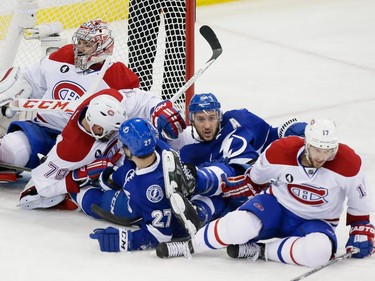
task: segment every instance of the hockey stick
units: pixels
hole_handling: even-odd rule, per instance
[[[134,226],[143,219],[141,218],[130,219],[128,218],[115,215],[108,211],[95,204],[91,204],[91,211],[97,215],[101,218],[115,224],[130,227],[130,226]]]
[[[174,103],[175,102],[180,98],[185,91],[189,89],[189,88],[212,64],[221,54],[223,50],[221,45],[216,35],[210,26],[204,25],[199,30],[201,34],[204,38],[209,44],[212,50],[212,55],[210,59],[198,70],[197,70],[191,78],[174,94],[170,100]]]
[[[74,112],[79,105],[95,93],[97,89],[99,84],[103,78],[108,68],[111,61],[111,57],[110,56],[105,59],[105,60],[102,66],[98,75],[92,84],[90,88],[86,91],[84,95],[83,95],[78,99],[71,101],[67,109],[72,111]]]
[[[346,253],[336,257],[325,264],[311,270],[297,277],[292,279],[291,281],[298,281],[303,279],[325,268],[342,260],[345,259],[351,258],[353,254],[355,254],[359,252],[359,249],[357,248],[352,248],[352,250]]]
[[[85,100],[94,94],[96,91],[100,82],[104,76],[108,68],[111,60],[109,56],[104,62],[101,69],[96,78],[88,90],[78,99],[71,101],[72,100],[63,101],[65,100],[43,99],[16,99],[9,103],[9,109],[17,111],[24,111],[47,110],[58,110],[71,113]]]
[[[183,94],[212,64],[221,54],[223,50],[219,41],[216,35],[212,29],[209,26],[205,25],[200,28],[201,34],[209,44],[212,50],[212,55],[208,61],[201,68],[197,70],[191,78],[174,94],[170,100],[174,103],[180,98]],[[10,109],[17,111],[24,111],[47,110],[58,110],[68,112],[72,112],[71,109],[75,106],[70,106],[71,101],[67,101],[47,99],[16,99],[15,101],[10,103]],[[79,99],[77,101],[78,104],[83,101],[86,97],[90,96],[89,91]],[[98,83],[99,83],[100,79],[97,79]]]
[[[0,163],[0,168],[10,169],[11,170],[22,171],[31,172],[32,169],[25,167],[18,166],[10,164],[4,163]]]

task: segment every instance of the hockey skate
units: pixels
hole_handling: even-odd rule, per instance
[[[176,193],[171,194],[170,198],[169,198],[171,205],[173,213],[184,226],[191,237],[195,234],[201,226],[202,222],[198,215],[196,210],[188,199],[178,192],[174,192]]]
[[[196,180],[194,174],[196,174],[196,168],[181,164],[178,154],[174,151],[170,151],[164,150],[162,154],[163,172],[166,189],[166,195],[169,199],[172,193],[179,192],[186,197],[194,192]]]
[[[227,254],[232,258],[246,258],[251,261],[255,261],[259,259],[266,260],[265,257],[265,244],[263,243],[259,243],[249,242],[249,243],[237,245],[229,245],[227,248]]]
[[[176,240],[169,242],[163,242],[159,244],[156,248],[156,253],[159,258],[165,258],[180,257],[185,256],[183,257],[191,258],[191,257],[194,252],[192,242],[190,238],[186,238],[184,239]]]
[[[173,212],[178,219],[184,226],[190,235],[194,235],[201,226],[202,223],[197,212],[189,200],[185,196],[191,193],[195,185],[195,178],[190,176],[190,179],[186,174],[176,152],[164,150],[162,154],[163,162],[163,171],[166,194],[167,198],[169,198]]]
[[[65,199],[65,194],[62,194],[51,197],[44,197],[38,194],[38,193],[34,185],[29,186],[31,185],[28,184],[20,195],[19,201],[20,202],[16,205],[25,209],[47,208],[49,208],[55,206],[61,202]]]

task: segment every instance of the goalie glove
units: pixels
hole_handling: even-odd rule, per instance
[[[94,230],[90,235],[90,239],[97,239],[102,252],[124,252],[132,250],[132,231],[122,228],[109,227],[105,229],[99,228]]]
[[[32,88],[30,84],[26,81],[20,72],[20,67],[11,67],[4,73],[0,81],[0,108],[8,104],[15,99],[20,98],[29,98],[32,92]],[[3,115],[6,116],[6,109],[2,109]]]
[[[155,128],[157,128],[158,132],[168,139],[176,139],[181,132],[186,128],[186,124],[184,120],[180,114],[173,106],[172,101],[166,100],[159,103],[154,109],[151,116],[152,123]]]
[[[249,175],[249,170],[243,175],[233,177],[229,177],[225,174],[221,174],[221,188],[223,193],[222,198],[231,198],[248,197],[249,199],[253,197],[257,194],[259,194],[266,185],[258,185],[252,182]]]
[[[353,248],[358,248],[360,252],[353,254],[352,258],[363,258],[371,255],[375,253],[375,248],[374,250],[375,242],[375,229],[373,225],[369,223],[365,222],[357,222],[352,224],[349,233],[349,238],[346,244],[346,250],[349,251]]]

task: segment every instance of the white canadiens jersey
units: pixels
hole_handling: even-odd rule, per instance
[[[50,99],[67,101],[79,99],[83,94],[89,90],[91,85],[94,84],[101,69],[93,70],[92,68],[82,72],[76,72],[74,64],[74,56],[73,45],[70,44],[63,47],[24,70],[22,74],[32,87],[32,93],[30,98],[37,99]],[[101,81],[100,81],[96,90],[97,91],[107,88],[122,89],[131,89],[139,87],[139,80],[137,76],[121,62],[115,62],[110,65]],[[57,130],[62,130],[70,118],[71,114],[60,111],[39,111],[36,117],[38,124]]]
[[[272,183],[270,187],[266,192],[274,195],[280,204],[295,214],[306,219],[320,219],[325,220],[336,226],[344,207],[344,202],[347,197],[348,214],[352,216],[364,216],[369,215],[373,207],[372,202],[372,197],[362,169],[362,160],[350,147],[340,143],[338,151],[334,160],[326,162],[323,167],[318,169],[302,167],[300,158],[304,150],[304,139],[297,137],[288,137],[273,142],[261,156],[251,170],[250,175],[252,181],[257,184],[262,184],[271,181]]]
[[[112,156],[118,152],[122,146],[117,139],[117,134],[114,135],[111,140],[104,142],[101,140],[97,140],[87,133],[80,123],[86,108],[91,99],[99,95],[107,94],[112,96],[119,100],[124,106],[128,118],[139,117],[150,121],[150,113],[153,107],[162,100],[148,92],[142,91],[138,89],[117,91],[113,89],[107,89],[99,92],[84,101],[73,114],[68,123],[62,132],[58,137],[55,145],[48,154],[45,162],[33,169],[31,173],[33,182],[40,195],[47,197],[55,196],[55,195],[67,193],[69,181],[69,173],[74,170],[91,163],[97,158],[103,156]]]

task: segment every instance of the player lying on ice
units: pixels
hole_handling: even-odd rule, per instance
[[[105,229],[95,229],[90,237],[98,240],[102,252],[123,252],[155,248],[159,243],[178,238],[186,238],[190,234],[194,233],[201,227],[203,217],[209,222],[210,206],[201,205],[201,201],[208,202],[209,198],[199,197],[199,200],[194,200],[195,196],[189,201],[180,193],[174,191],[173,182],[182,188],[187,188],[189,181],[182,171],[177,153],[171,150],[169,145],[157,138],[154,129],[144,119],[134,118],[123,123],[119,130],[119,138],[123,146],[126,157],[124,164],[117,168],[109,167],[99,177],[99,187],[88,186],[82,187],[79,193],[73,196],[85,213],[94,217],[99,217],[92,209],[93,205],[99,205],[101,209],[126,222],[126,226],[138,226],[138,230],[126,228],[109,227]],[[179,166],[176,173],[176,165]]]
[[[118,127],[129,117],[134,117],[138,116],[153,121],[154,126],[171,138],[176,138],[186,125],[179,113],[172,107],[170,101],[163,101],[149,92],[145,92],[138,89],[126,90],[104,89],[83,101],[73,114],[68,123],[57,139],[56,143],[47,155],[45,161],[31,171],[31,179],[20,196],[19,205],[25,209],[48,208],[56,205],[65,199],[65,194],[70,192],[75,193],[79,192],[80,186],[99,177],[100,172],[106,168],[109,163],[116,163],[121,153],[121,146],[118,141]]]
[[[11,68],[0,81],[0,115],[10,118],[17,112],[10,109],[8,105],[14,98],[52,99],[64,101],[77,100],[89,90],[92,84],[99,82],[96,91],[107,88],[122,89],[131,89],[139,87],[139,78],[121,62],[110,63],[107,69],[102,69],[104,63],[112,55],[115,40],[108,24],[100,20],[92,20],[82,24],[72,36],[73,44],[68,44],[37,62],[21,71],[16,67]],[[13,121],[10,125],[6,134],[1,141],[0,150],[0,162],[28,168],[35,168],[39,163],[38,153],[46,155],[55,143],[57,135],[61,133],[72,113],[60,111],[38,111],[34,119],[26,121]],[[15,171],[0,169],[0,182],[16,182],[17,175]],[[105,72],[103,77],[98,81],[101,70]]]
[[[360,251],[354,254],[353,258],[362,258],[374,254],[374,227],[370,222],[370,212],[374,210],[373,195],[364,173],[361,158],[348,146],[338,142],[335,123],[329,120],[320,119],[311,121],[305,131],[306,138],[288,137],[275,141],[263,152],[254,165],[243,177],[228,178],[225,185],[233,190],[240,190],[259,185],[270,183],[270,187],[237,209],[201,228],[190,240],[161,243],[157,248],[157,255],[162,258],[191,255],[214,249],[227,248],[228,255],[233,258],[247,258],[251,260],[263,259],[292,264],[314,267],[327,263],[337,251],[337,239],[335,230],[344,207],[344,202],[347,202],[347,214],[346,223],[351,226],[346,248],[349,252],[355,247]],[[261,241],[271,238],[277,238],[270,241]]]
[[[183,223],[179,222],[179,214],[173,215],[167,189],[165,190],[162,154],[170,150],[170,146],[165,142],[157,138],[155,130],[148,122],[140,118],[132,118],[122,124],[119,130],[119,138],[126,157],[122,165],[117,168],[109,167],[101,175],[99,181],[99,188],[88,185],[82,188],[78,194],[72,195],[85,213],[96,218],[98,217],[90,207],[94,204],[117,217],[125,218],[129,221],[128,226],[138,226],[137,230],[132,229],[109,227],[105,229],[95,229],[90,237],[98,240],[101,251],[112,252],[142,250],[154,248],[161,242],[169,241],[173,238],[187,237],[187,233]],[[190,217],[195,232],[200,226],[200,219],[189,201],[185,200],[182,204],[185,208],[180,215]],[[181,201],[184,197],[178,197]]]

